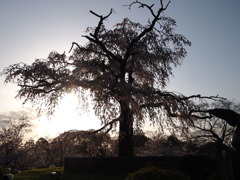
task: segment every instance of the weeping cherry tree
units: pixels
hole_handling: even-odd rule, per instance
[[[172,75],[172,69],[180,66],[187,54],[185,47],[191,45],[190,41],[180,34],[175,33],[174,29],[176,25],[175,20],[169,17],[162,16],[162,14],[168,7],[170,2],[164,4],[163,0],[159,0],[158,9],[153,5],[146,4],[136,0],[127,6],[130,10],[134,5],[148,11],[150,15],[149,21],[144,25],[130,21],[127,17],[121,22],[116,24],[112,29],[107,29],[103,23],[113,12],[112,8],[106,16],[97,14],[96,12],[90,11],[93,16],[99,19],[97,26],[87,28],[87,35],[82,36],[89,41],[83,46],[73,41],[70,51],[71,55],[67,56],[54,51],[50,53],[47,59],[37,59],[30,65],[23,63],[14,64],[9,66],[2,71],[2,75],[5,75],[5,82],[18,84],[19,89],[16,97],[23,98],[24,102],[30,102],[35,105],[40,110],[46,108],[49,114],[54,113],[54,109],[59,103],[66,93],[72,92],[76,93],[82,102],[87,102],[90,94],[96,116],[97,115],[102,123],[102,128],[95,131],[103,131],[108,132],[113,128],[119,127],[119,156],[133,156],[133,144],[132,140],[134,127],[141,128],[147,120],[159,125],[161,129],[181,127],[182,131],[187,131],[189,124],[192,120],[188,113],[197,108],[192,99],[197,98],[205,98],[199,95],[195,95],[187,97],[179,93],[170,92],[165,89],[170,76]]]

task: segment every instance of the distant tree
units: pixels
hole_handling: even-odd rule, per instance
[[[90,12],[99,19],[98,26],[86,28],[89,35],[84,36],[89,42],[82,46],[73,41],[71,50],[76,46],[71,56],[67,57],[64,53],[51,52],[47,59],[38,59],[30,65],[22,63],[11,65],[3,70],[2,75],[6,76],[5,83],[13,82],[17,84],[20,88],[16,97],[24,98],[24,102],[29,101],[36,105],[40,105],[39,109],[46,108],[49,114],[54,113],[54,109],[66,92],[75,92],[82,101],[80,102],[87,102],[86,96],[90,95],[94,103],[95,114],[100,117],[103,126],[100,130],[109,131],[119,123],[119,156],[133,156],[133,126],[135,122],[140,129],[142,124],[148,119],[154,122],[158,122],[162,129],[180,126],[183,132],[187,130],[190,119],[188,115],[190,110],[196,108],[191,99],[196,98],[203,98],[199,95],[186,97],[180,94],[164,90],[170,75],[172,75],[172,68],[180,66],[187,53],[184,47],[192,44],[182,35],[174,33],[174,28],[176,24],[175,20],[171,18],[162,16],[162,12],[166,10],[170,2],[164,5],[162,0],[160,0],[160,7],[153,8],[154,5],[145,4],[136,0],[128,6],[130,10],[135,5],[149,10],[151,18],[145,26],[125,18],[122,22],[115,25],[113,29],[106,29],[104,22],[113,12],[112,8],[108,15],[103,16],[91,11]]]
[[[14,169],[19,169],[22,165],[22,164],[21,160],[25,154],[24,155],[23,146],[23,140],[26,133],[30,131],[31,124],[25,115],[23,115],[18,119],[11,119],[1,120],[0,125],[0,156],[5,157],[6,161],[4,166],[10,167]]]
[[[144,133],[140,133],[142,134],[134,134],[133,137],[133,143],[134,147],[140,147],[145,145],[149,139]]]
[[[116,156],[116,149],[115,145],[114,140],[111,139],[109,135],[101,132],[95,133],[92,132],[94,131],[83,131],[71,130],[61,134],[52,140],[52,147],[53,155],[55,159],[59,159],[61,164],[62,164],[64,158],[70,156],[74,157],[75,156],[79,157],[79,156],[83,157],[87,156],[88,157],[97,157],[102,156],[100,157],[111,156]]]
[[[147,137],[148,138],[146,142],[142,145],[138,147],[135,147],[135,154],[138,156],[158,156],[162,154],[160,152],[163,147],[163,142],[165,142],[165,140],[166,136],[161,132],[153,131],[155,132],[148,132]]]
[[[20,170],[23,170],[37,168],[38,166],[39,158],[40,160],[39,155],[35,150],[35,145],[36,145],[34,140],[30,139],[30,140],[25,141],[22,148],[22,153],[23,151],[24,157],[23,155],[21,161],[22,167],[21,165]]]
[[[35,145],[35,153],[38,157],[37,163],[37,167],[41,168],[46,167],[48,167],[51,163],[50,158],[51,160],[51,147],[50,143],[48,139],[44,138],[43,139],[42,137],[38,139]]]
[[[175,135],[174,134],[170,135],[164,135],[160,132],[154,132],[154,134],[150,135],[149,136],[147,142],[142,146],[136,148],[137,151],[137,155],[146,156],[160,156],[179,155],[185,154],[187,153],[186,150],[187,143],[182,141]]]
[[[133,140],[134,155],[137,156],[147,155],[148,151],[149,150],[146,150],[147,147],[146,146],[150,140],[145,134],[144,132],[138,129],[134,131]]]
[[[181,145],[181,141],[175,136],[177,135],[171,135],[167,137],[166,143],[170,146],[175,147],[173,146],[177,146],[177,147]]]

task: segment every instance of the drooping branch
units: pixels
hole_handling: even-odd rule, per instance
[[[203,138],[214,139],[212,140],[219,142],[221,145],[225,140],[225,138],[233,135],[234,129],[233,127],[229,127],[227,122],[224,120],[220,118],[212,118],[215,116],[212,116],[211,119],[209,118],[202,120],[204,118],[198,118],[195,122],[194,120],[193,128],[198,130],[200,131],[196,131],[197,135],[194,135],[193,138]]]
[[[69,54],[71,52],[74,46],[75,45],[76,45],[78,49],[86,52],[92,52],[96,54],[102,55],[103,56],[108,57],[107,54],[103,53],[105,52],[98,51],[94,49],[90,48],[86,48],[81,46],[77,43],[76,42],[72,42],[71,49],[70,47]]]
[[[197,95],[185,96],[171,92],[159,91],[155,91],[157,92],[153,92],[154,98],[157,99],[155,102],[146,103],[139,106],[142,108],[151,108],[149,107],[155,108],[159,108],[163,107],[166,111],[169,117],[180,117],[184,115],[189,117],[193,117],[199,119],[201,119],[212,118],[212,114],[210,114],[208,110],[203,110],[198,106],[194,100],[198,100],[202,101],[205,100],[222,101],[226,99],[217,95],[218,96],[202,96],[199,94]],[[178,109],[175,109],[175,111],[173,111],[172,106],[177,104],[182,107]],[[197,114],[201,113],[201,115]],[[183,111],[185,112],[180,112]]]
[[[214,116],[215,116],[222,119],[226,121],[230,126],[235,127],[235,126],[240,127],[240,114],[230,109],[214,108],[216,109],[199,110],[191,110],[190,113],[191,116],[199,119],[203,119],[212,118]],[[194,114],[196,113],[201,113],[200,115]]]
[[[182,105],[187,107],[189,111],[188,114],[188,115],[193,117],[195,118],[202,119],[211,118],[213,117],[211,113],[207,110],[203,110],[199,109],[198,105],[196,105],[193,101],[193,99],[204,100],[222,101],[226,99],[217,95],[218,96],[201,96],[200,94],[196,95],[186,96],[181,95],[179,96],[175,94],[171,93],[162,93],[161,91],[157,91],[156,93],[161,96],[165,97],[169,97],[173,99],[178,103],[183,103]],[[193,113],[206,113],[209,115],[200,116]],[[173,115],[175,113],[169,113]],[[170,112],[170,109],[169,110]]]
[[[108,129],[104,132],[107,134],[110,130],[112,130],[113,125],[117,122],[120,121],[119,118],[115,118],[117,119],[114,119],[107,123],[99,129],[94,131],[94,133],[96,133],[102,131],[107,128]]]
[[[72,45],[69,51],[69,54],[71,52],[75,44],[80,50],[81,48],[81,46],[77,43],[76,42],[72,42]]]
[[[178,95],[174,93],[167,92],[161,91],[157,91],[154,93],[160,96],[170,97],[174,99],[179,102],[184,100],[199,99],[203,99],[207,100],[208,98],[208,100],[221,101],[226,100],[226,98],[221,97],[217,95],[215,96],[203,96],[200,94],[188,96],[184,96],[180,94]]]

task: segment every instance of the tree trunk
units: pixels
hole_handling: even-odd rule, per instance
[[[130,109],[128,104],[124,101],[122,101],[120,102],[121,108],[121,113],[119,131],[119,155],[120,157],[127,156],[133,156],[133,117]]]

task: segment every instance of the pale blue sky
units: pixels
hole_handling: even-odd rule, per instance
[[[239,81],[240,73],[239,69],[240,65],[240,60],[239,56],[240,50],[240,10],[240,0],[172,0],[167,10],[163,15],[173,17],[177,22],[177,32],[186,36],[192,42],[192,46],[187,48],[188,54],[182,66],[174,70],[174,77],[172,77],[168,85],[169,90],[176,91],[188,95],[196,94],[209,95],[217,95],[240,101],[240,86]],[[106,25],[110,27],[124,18],[127,17],[137,22],[146,23],[150,15],[146,10],[134,8],[130,11],[121,5],[132,3],[131,0],[57,0],[0,0],[0,70],[11,64],[20,62],[31,63],[37,58],[46,58],[51,51],[55,50],[61,53],[69,50],[73,41],[83,44],[87,41],[82,37],[87,26],[95,26],[99,20],[88,11],[92,10],[100,14],[108,14],[111,7],[117,12],[112,14],[106,22]],[[17,87],[13,85],[3,85],[4,78],[0,76],[0,113],[4,113],[8,111],[18,111],[21,107],[21,101],[13,99],[16,94]],[[151,0],[150,2],[158,3],[158,0]]]

